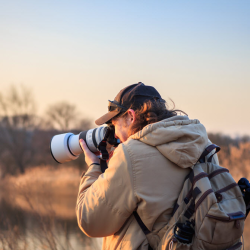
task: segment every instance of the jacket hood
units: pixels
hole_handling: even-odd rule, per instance
[[[208,144],[208,139],[205,127],[197,119],[191,120],[186,116],[175,116],[146,126],[140,131],[130,137],[132,139],[140,140],[142,142],[149,145],[156,147],[162,155],[179,166],[183,168],[187,168],[193,166],[198,160],[204,150]]]

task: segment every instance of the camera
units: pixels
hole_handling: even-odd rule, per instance
[[[189,221],[184,222],[186,223],[177,223],[174,230],[174,235],[177,240],[182,243],[189,244],[192,242],[193,234],[194,236],[195,232],[191,224],[193,224]]]
[[[94,153],[101,151],[100,149],[100,145],[103,145],[103,142],[108,143],[114,147],[117,147],[121,140],[115,138],[115,131],[113,126],[100,126],[100,127],[80,132],[79,134],[75,135],[72,133],[67,133],[56,135],[51,139],[50,148],[51,154],[55,161],[59,163],[64,163],[73,160],[77,159],[82,152],[83,152],[79,143],[79,139],[83,139],[90,150]]]

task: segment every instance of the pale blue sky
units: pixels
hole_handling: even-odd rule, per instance
[[[33,89],[41,115],[48,104],[63,100],[76,104],[86,117],[93,119],[107,111],[107,100],[114,98],[121,88],[139,81],[155,86],[165,99],[172,98],[178,107],[187,112],[191,118],[197,118],[206,126],[208,131],[229,133],[233,135],[240,134],[250,134],[250,117],[249,113],[250,101],[250,1],[246,0],[172,1],[135,1],[130,0],[118,1],[28,1],[0,0],[0,91],[4,91],[10,84],[25,84]]]

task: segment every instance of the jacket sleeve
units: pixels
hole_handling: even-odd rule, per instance
[[[135,209],[137,204],[137,200],[134,192],[133,173],[130,158],[124,147],[121,143],[116,149],[109,163],[108,169],[102,174],[99,165],[92,165],[81,179],[77,201],[76,209],[78,225],[84,233],[91,237],[103,237],[112,235],[118,231]]]

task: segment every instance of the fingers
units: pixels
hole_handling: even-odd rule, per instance
[[[92,163],[99,163],[99,158],[92,152],[91,152],[83,139],[80,139],[79,142],[82,149],[84,153],[85,157],[85,161],[89,167]]]
[[[87,153],[91,153],[89,152],[93,153],[92,152],[91,152],[83,139],[80,139],[79,143],[80,141],[80,145],[82,149],[85,154]],[[99,154],[100,156],[100,152],[98,152],[94,153],[94,154],[98,156]]]
[[[89,150],[84,140],[82,139],[80,139],[79,143],[80,141],[80,145],[82,149],[84,152],[85,153],[89,151]]]
[[[86,144],[83,139],[80,139],[79,142],[80,146],[83,151],[86,151],[84,150],[86,145]]]

